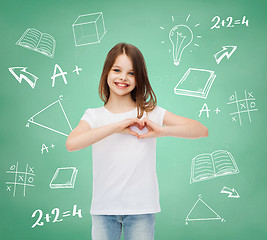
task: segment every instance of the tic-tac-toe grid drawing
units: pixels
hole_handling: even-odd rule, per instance
[[[245,89],[244,94],[244,98],[240,100],[238,98],[236,91],[235,92],[229,99],[231,101],[226,104],[231,104],[234,108],[234,112],[233,112],[229,114],[232,118],[233,123],[234,122],[237,122],[239,119],[240,127],[242,124],[242,117],[247,116],[248,116],[249,122],[251,123],[252,121],[251,116],[251,112],[259,110],[256,108],[256,104],[255,102],[256,100],[253,95],[253,92],[247,92]]]
[[[16,165],[12,165],[8,171],[5,172],[9,175],[11,181],[8,181],[6,182],[7,186],[7,191],[13,192],[13,196],[15,197],[16,193],[17,190],[22,188],[24,197],[25,197],[26,193],[26,188],[29,187],[34,187],[34,183],[33,185],[35,174],[33,170],[33,167],[29,167],[27,163],[25,171],[19,171],[19,166],[17,161]]]

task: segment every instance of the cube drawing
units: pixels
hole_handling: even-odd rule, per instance
[[[76,46],[80,46],[90,44],[99,43],[105,34],[106,33],[103,15],[102,11],[98,13],[95,13],[83,15],[80,15],[76,20],[72,26],[73,30],[74,37],[75,43]]]

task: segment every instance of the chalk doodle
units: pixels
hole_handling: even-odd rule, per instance
[[[48,153],[49,152],[48,148],[50,147],[48,147],[44,144],[42,144],[41,153],[42,155],[44,151],[44,150]],[[55,145],[53,144],[51,144],[51,148],[54,149]]]
[[[61,76],[65,84],[67,84],[67,80],[65,75],[69,74],[68,73],[63,71],[61,67],[57,64],[55,64],[54,68],[54,72],[52,78],[51,76],[52,82],[52,87],[56,86],[55,85],[55,80],[56,78]],[[71,72],[73,73],[75,72],[78,76],[80,73],[81,70],[82,72],[82,68],[80,68],[76,65],[75,64],[75,69]]]
[[[77,76],[78,75],[81,73],[79,71],[83,70],[81,69],[83,68],[79,68],[76,64],[75,68],[76,69],[71,72],[76,72]]]
[[[242,116],[247,115],[250,123],[252,122],[251,113],[252,112],[257,111],[255,100],[256,100],[253,95],[253,92],[248,92],[248,94],[246,90],[244,92],[245,98],[240,100],[238,99],[236,91],[235,92],[229,99],[230,101],[227,103],[235,108],[235,111],[229,114],[232,118],[232,122],[237,122],[237,118],[238,116],[240,127],[242,124]]]
[[[208,117],[209,119],[209,115],[211,110],[209,109],[207,104],[205,103],[204,103],[201,110],[200,109],[198,117],[201,117],[203,112],[206,112],[207,119]],[[221,110],[217,107],[215,110],[212,110],[218,115],[219,114]]]
[[[189,221],[203,221],[216,220],[220,220],[221,222],[225,222],[225,220],[220,217],[207,203],[202,200],[202,196],[200,194],[199,197],[195,204],[193,206],[186,218],[185,220],[187,225]]]
[[[182,95],[190,96],[194,97],[207,98],[208,94],[216,76],[214,73],[214,71],[201,69],[189,68],[182,78],[175,87],[174,90],[175,94]]]
[[[105,25],[102,11],[97,13],[87,14],[78,16],[78,17],[72,26],[75,43],[76,46],[81,46],[90,44],[99,43],[106,33]]]
[[[16,43],[16,44],[29,49],[43,54],[51,58],[55,57],[54,56],[55,49],[56,45],[56,41],[55,40],[51,35],[46,33],[42,33],[38,30],[32,28],[28,28],[21,37]]]
[[[231,153],[225,150],[219,150],[210,154],[206,153],[197,155],[197,156],[192,159],[190,184],[196,182],[207,180],[217,177],[226,175],[235,174],[239,173],[239,170],[235,161]]]
[[[172,56],[174,65],[178,66],[179,65],[181,61],[182,55],[185,49],[189,47],[194,39],[194,35],[193,32],[190,27],[184,24],[181,24],[173,26],[169,32],[169,39],[171,43],[172,49],[169,50],[169,52],[172,52]],[[187,17],[186,21],[187,23],[190,17],[190,13]],[[198,23],[193,26],[197,28],[200,24]],[[200,45],[195,43],[193,44],[198,47]],[[164,30],[166,28],[161,26],[160,28]],[[201,36],[197,34],[197,38],[201,38]],[[172,15],[172,20],[174,23],[174,18]],[[165,41],[160,42],[165,44]],[[192,50],[189,51],[192,52]]]
[[[246,25],[247,27],[249,26],[248,22],[250,21],[248,20],[246,20],[246,16],[243,16],[242,21],[238,19],[233,21],[233,17],[228,16],[226,20],[221,20],[219,16],[215,16],[212,20],[212,22],[216,21],[216,23],[209,29],[220,29],[218,28],[223,27],[232,28],[236,26],[234,25],[241,25],[239,24]],[[221,21],[221,26],[220,24]]]
[[[30,187],[34,187],[34,180],[35,174],[33,168],[26,164],[26,168],[24,172],[19,170],[18,162],[17,161],[16,165],[12,165],[8,171],[5,172],[8,173],[8,174],[11,180],[6,182],[8,192],[12,192],[13,190],[13,197],[15,197],[16,193],[17,189],[23,187],[23,195],[25,198],[26,194],[26,188]]]
[[[223,49],[215,54],[214,57],[216,61],[217,64],[219,64],[224,57],[228,57],[226,58],[229,59],[235,51],[237,48],[237,46],[223,46]]]
[[[47,223],[52,222],[52,223],[57,222],[62,222],[63,220],[63,218],[71,216],[73,217],[77,215],[78,215],[79,218],[82,218],[82,214],[81,209],[78,209],[77,211],[77,205],[73,205],[72,214],[71,211],[67,211],[63,212],[62,217],[61,219],[60,216],[60,210],[59,208],[55,208],[51,211],[51,215],[47,213],[44,218]],[[42,221],[41,221],[43,217],[43,211],[39,209],[38,209],[34,211],[31,217],[33,218],[39,214],[36,221],[31,227],[32,228],[36,227],[37,226],[44,226],[44,222]],[[51,219],[53,216],[53,222]]]
[[[172,44],[172,48],[174,65],[178,66],[181,60],[182,54],[185,48],[192,42],[193,38],[193,33],[191,29],[188,26],[184,25],[176,25],[170,30],[169,34],[169,38]]]
[[[54,87],[55,83],[56,76],[57,77],[62,76],[62,78],[65,84],[67,84],[67,81],[65,76],[67,73],[68,72],[63,72],[61,68],[58,64],[55,64],[53,76],[50,78],[53,80],[52,83],[52,87]],[[57,69],[59,72],[60,73],[57,73]]]
[[[220,193],[224,193],[228,194],[228,198],[240,198],[240,197],[236,190],[233,188],[232,189],[224,186]]]
[[[26,67],[10,67],[9,69],[10,73],[19,81],[17,82],[21,83],[23,79],[24,80],[32,87],[33,90],[35,88],[36,82],[38,78],[34,75],[30,73],[26,70],[28,68]]]
[[[50,183],[50,188],[54,188],[52,189],[59,188],[74,188],[76,178],[78,171],[75,167],[67,167],[63,168],[58,168],[55,173]]]
[[[31,117],[25,127],[29,127],[31,123],[57,133],[61,134],[65,136],[69,135],[63,131],[69,130],[67,131],[72,131],[72,128],[70,124],[66,114],[61,103],[62,99],[62,96],[60,96],[60,99],[52,103]],[[61,129],[59,130],[56,129]]]

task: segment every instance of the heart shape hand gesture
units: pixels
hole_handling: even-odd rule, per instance
[[[161,136],[162,128],[161,126],[152,121],[147,118],[145,118],[141,120],[137,118],[134,118],[130,119],[126,119],[120,122],[119,123],[119,131],[120,133],[129,134],[135,136],[139,139],[147,138],[152,137],[157,137]]]

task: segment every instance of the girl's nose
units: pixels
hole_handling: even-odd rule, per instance
[[[127,74],[123,73],[121,73],[120,78],[121,80],[125,81],[127,78]]]

